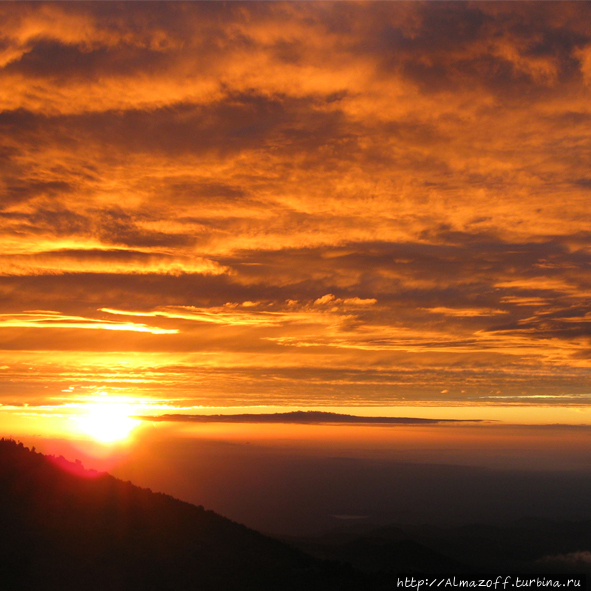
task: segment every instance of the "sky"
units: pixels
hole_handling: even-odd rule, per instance
[[[418,408],[417,417],[449,408],[483,417],[481,407],[545,408],[548,413],[576,410],[566,422],[589,421],[586,410],[591,400],[591,219],[589,206],[591,141],[591,6],[584,2],[258,2],[18,3],[0,4],[0,401],[4,409],[66,407],[104,395],[145,402],[156,413],[211,408]]]

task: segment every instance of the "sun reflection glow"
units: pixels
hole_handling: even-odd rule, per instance
[[[129,416],[135,414],[132,405],[123,403],[113,402],[99,402],[86,404],[85,413],[77,418],[79,428],[85,433],[97,441],[104,443],[113,443],[126,441],[130,436],[133,430],[141,422]]]

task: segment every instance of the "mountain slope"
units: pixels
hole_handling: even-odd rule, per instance
[[[206,510],[122,481],[108,475],[84,470],[81,465],[36,453],[13,441],[1,439],[0,444],[0,575],[3,589],[142,590],[209,590],[323,589],[371,589],[371,581],[351,569],[315,559],[284,544]]]

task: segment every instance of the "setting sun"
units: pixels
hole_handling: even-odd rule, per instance
[[[99,403],[89,404],[87,412],[81,416],[77,418],[78,426],[85,434],[89,435],[94,439],[103,443],[113,443],[126,440],[130,435],[132,431],[139,423],[139,421],[130,417],[132,410],[130,405],[121,403],[108,403]]]

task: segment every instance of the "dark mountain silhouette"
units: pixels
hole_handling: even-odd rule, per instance
[[[35,590],[172,590],[226,591],[239,590],[320,590],[373,589],[374,581],[349,567],[316,559],[287,545],[204,509],[122,481],[107,474],[84,470],[81,464],[37,453],[11,440],[1,439],[0,444],[0,578],[2,589]]]
[[[434,550],[406,536],[399,540],[392,540],[377,536],[368,535],[358,537],[354,540],[340,543],[325,544],[309,542],[300,543],[299,547],[306,552],[320,558],[342,562],[369,573],[399,573],[423,575],[430,574],[456,574],[473,572],[471,568],[464,563],[450,558],[442,553]]]
[[[459,423],[480,423],[485,421],[479,420],[447,419],[439,419],[403,417],[360,416],[321,411],[294,411],[281,413],[262,413],[258,414],[252,413],[238,414],[210,415],[188,414],[166,414],[155,416],[137,416],[138,419],[154,422],[158,421],[207,423],[212,422],[237,423],[270,423],[293,424],[420,424]]]
[[[544,519],[525,519],[505,526],[477,525],[450,527],[406,525],[373,528],[370,524],[343,528],[317,538],[276,540],[204,509],[120,480],[107,474],[84,469],[81,463],[39,454],[10,439],[0,439],[0,586],[1,590],[146,591],[378,591],[397,588],[397,576],[401,574],[560,573],[591,573],[591,522],[556,522]]]
[[[489,573],[550,574],[574,574],[587,576],[587,589],[591,581],[591,521],[559,521],[537,518],[525,518],[505,525],[476,524],[457,526],[443,526],[398,524],[380,528],[368,524],[339,528],[316,538],[285,538],[304,551],[320,558],[342,561],[365,571],[377,573],[401,572],[423,574],[466,574]]]

